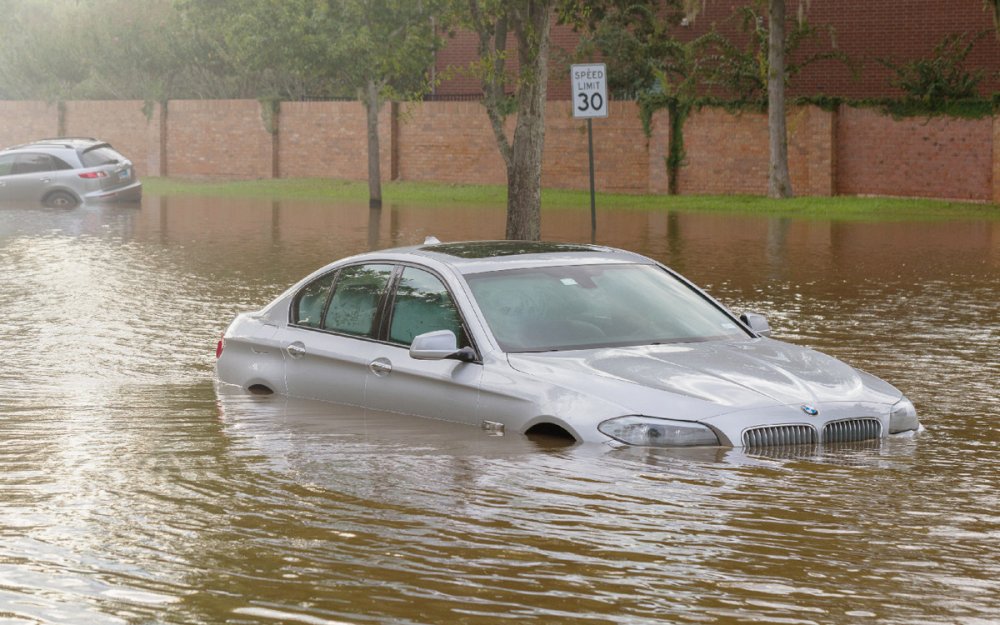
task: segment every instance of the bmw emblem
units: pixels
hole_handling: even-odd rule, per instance
[[[810,416],[816,416],[819,414],[819,410],[812,406],[804,404],[800,406],[801,410],[806,414]]]

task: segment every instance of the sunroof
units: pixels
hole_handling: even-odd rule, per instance
[[[471,242],[436,244],[422,247],[421,250],[445,254],[461,258],[472,259],[533,254],[568,252],[592,252],[602,249],[593,246],[569,243],[540,242],[526,241],[477,241]]]

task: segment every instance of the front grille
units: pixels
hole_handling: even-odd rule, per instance
[[[823,443],[837,443],[854,442],[881,438],[882,428],[880,421],[874,418],[861,418],[830,422],[823,429]]]
[[[808,425],[779,425],[752,428],[744,431],[742,436],[744,447],[749,448],[780,446],[811,445],[817,442],[815,429]]]

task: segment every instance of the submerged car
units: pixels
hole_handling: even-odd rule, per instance
[[[141,200],[142,186],[132,163],[109,144],[94,138],[60,138],[41,140],[0,150],[0,202],[38,202],[51,207],[73,207],[85,202],[96,201],[112,201],[135,202]]]
[[[628,251],[591,245],[500,241],[442,243],[432,240],[422,245],[361,254],[329,264],[303,279],[261,310],[237,315],[217,347],[217,376],[220,384],[237,385],[250,394],[278,394],[473,424],[495,432],[559,435],[583,442],[660,447],[712,446],[759,447],[862,441],[920,429],[914,405],[892,385],[822,353],[772,339],[765,318],[754,314],[735,315],[699,288],[659,262]]]

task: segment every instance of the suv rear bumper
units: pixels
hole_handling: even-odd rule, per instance
[[[138,180],[129,185],[112,190],[100,190],[89,193],[84,196],[85,202],[137,202],[141,201],[142,193],[142,183]]]

